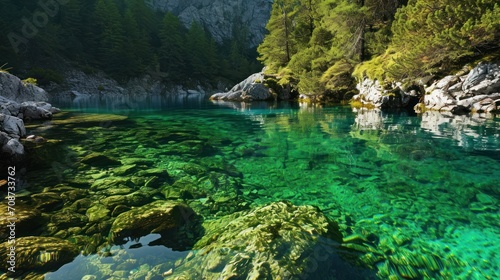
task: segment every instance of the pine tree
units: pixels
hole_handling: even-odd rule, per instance
[[[260,54],[259,60],[261,60],[267,68],[268,72],[272,72],[276,73],[290,62],[291,58],[296,52],[296,45],[291,35],[291,33],[293,26],[293,17],[296,13],[297,5],[291,0],[276,0],[273,4],[270,18],[265,28],[270,32],[265,37],[263,41],[258,47],[258,51]]]
[[[61,19],[60,23],[63,31],[61,35],[65,38],[62,41],[64,48],[65,54],[73,58],[78,60],[80,55],[84,50],[83,46],[81,42],[82,38],[81,36],[82,24],[83,19],[81,15],[82,5],[80,0],[71,0],[66,4],[60,6],[61,12]]]
[[[448,0],[431,1],[427,0],[413,0],[397,12],[392,27],[393,36],[390,45],[385,53],[362,65],[356,71],[357,76],[368,75],[369,77],[389,80],[420,77],[426,75],[443,73],[454,67],[457,62],[468,57],[480,57],[490,52],[498,51],[500,35],[500,11],[499,4],[494,0],[464,0],[459,2]]]
[[[98,43],[99,47],[97,56],[99,64],[105,69],[118,76],[123,76],[127,70],[123,68],[123,62],[122,60],[125,56],[125,43],[126,39],[124,35],[124,31],[121,24],[122,20],[117,5],[111,0],[98,0],[96,4],[94,16],[96,17],[94,32],[98,35]]]
[[[165,72],[169,75],[169,79],[173,81],[181,81],[183,76],[188,74],[188,70],[186,67],[184,47],[185,49],[185,40],[183,35],[184,31],[180,21],[176,16],[171,13],[167,13],[164,17],[162,23],[159,33],[159,35],[161,42],[161,46],[159,52],[159,62],[161,71]]]
[[[218,73],[217,56],[215,41],[207,34],[205,32],[201,24],[193,22],[190,27],[186,36],[186,42],[187,58],[188,64],[192,73],[192,78],[204,80],[211,80]]]

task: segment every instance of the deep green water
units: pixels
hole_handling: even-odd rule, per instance
[[[359,234],[377,236],[372,245],[394,257],[408,253],[436,256],[443,260],[440,270],[443,279],[500,279],[500,273],[500,119],[491,118],[447,117],[435,112],[416,117],[405,113],[383,113],[376,111],[353,112],[350,107],[302,107],[297,104],[255,104],[242,109],[240,104],[213,104],[200,99],[179,101],[158,99],[139,102],[117,101],[55,104],[66,108],[66,112],[54,119],[71,120],[54,126],[49,123],[30,126],[29,131],[60,142],[54,143],[44,165],[31,166],[26,175],[27,185],[25,190],[34,193],[47,186],[89,181],[107,176],[106,170],[80,168],[72,164],[90,152],[99,152],[122,161],[132,158],[149,158],[152,168],[163,168],[173,172],[172,162],[189,162],[203,166],[205,162],[222,160],[235,167],[242,176],[242,196],[253,207],[280,200],[288,200],[297,205],[316,205],[329,217],[343,220],[345,235]],[[176,252],[164,247],[147,248],[142,246],[143,251],[125,250],[127,258],[136,260],[133,266],[127,266],[131,274],[146,270],[163,261],[185,256],[188,252]],[[99,274],[92,263],[97,256],[78,257],[75,261],[48,275],[46,279],[78,279],[87,274]],[[224,209],[205,213],[211,218],[233,210]],[[75,121],[90,116],[96,118],[89,122]],[[112,114],[127,117],[119,120],[104,114]],[[117,252],[129,246],[111,248]],[[383,270],[383,262],[374,268]]]

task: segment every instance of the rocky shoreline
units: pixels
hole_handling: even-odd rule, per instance
[[[43,137],[32,135],[26,135],[25,122],[51,119],[53,114],[60,112],[60,110],[47,103],[48,95],[46,91],[32,84],[26,83],[15,76],[5,72],[0,72],[0,91],[2,95],[0,98],[0,154],[2,161],[13,163],[21,161],[25,155],[24,147],[22,141],[40,142],[44,141]]]
[[[427,111],[449,112],[455,115],[472,113],[489,114],[500,112],[500,67],[495,63],[487,62],[489,63],[480,63],[475,67],[471,69],[466,66],[460,71],[454,75],[450,75],[435,81],[429,85],[427,84],[433,77],[428,77],[421,79],[420,84],[405,90],[400,82],[383,86],[378,80],[371,80],[367,78],[357,84],[357,88],[360,92],[353,97],[352,101],[358,106],[363,107],[385,109],[400,109],[405,108],[420,113]]]

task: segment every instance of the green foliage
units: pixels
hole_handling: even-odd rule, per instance
[[[413,0],[397,12],[392,28],[393,36],[390,44],[384,54],[361,66],[355,71],[358,78],[362,72],[373,78],[392,80],[417,77],[430,74],[439,74],[453,69],[458,62],[468,58],[481,57],[491,52],[499,49],[500,29],[500,7],[496,0],[465,0],[461,1],[441,0]]]
[[[185,39],[183,34],[185,32],[181,23],[177,17],[170,13],[167,13],[163,19],[159,34],[161,42],[161,46],[159,50],[159,61],[161,70],[169,75],[170,79],[177,81],[182,79],[181,74],[187,70],[186,68],[185,61],[186,57],[184,53],[185,43]]]
[[[273,11],[267,27],[269,33],[259,47],[260,58],[266,66],[268,73],[274,73],[278,75],[280,84],[291,83],[292,88],[297,88],[301,94],[316,95],[327,93],[337,95],[341,92],[345,92],[354,87],[355,82],[351,75],[355,66],[359,63],[384,52],[390,40],[390,25],[397,7],[403,2],[387,0],[380,1],[316,0],[303,0],[299,1],[276,1],[273,6]]]
[[[454,69],[465,61],[473,61],[479,58],[498,57],[500,53],[500,3],[495,0],[355,0],[283,0],[274,2],[270,21],[267,26],[269,33],[259,47],[260,59],[267,68],[268,74],[276,74],[280,85],[290,83],[292,88],[298,89],[302,94],[313,95],[326,93],[336,95],[354,90],[355,79],[360,80],[367,77],[387,82],[397,80],[413,81],[419,77],[431,74],[440,74]]]

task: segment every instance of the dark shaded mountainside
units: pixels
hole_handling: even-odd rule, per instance
[[[43,86],[52,82],[62,83],[68,68],[75,68],[91,74],[101,70],[120,82],[149,73],[167,84],[203,84],[215,86],[219,81],[230,85],[263,68],[256,60],[256,46],[262,40],[270,10],[270,2],[219,1],[99,0],[24,1],[0,0],[0,65],[22,78],[33,77]]]

